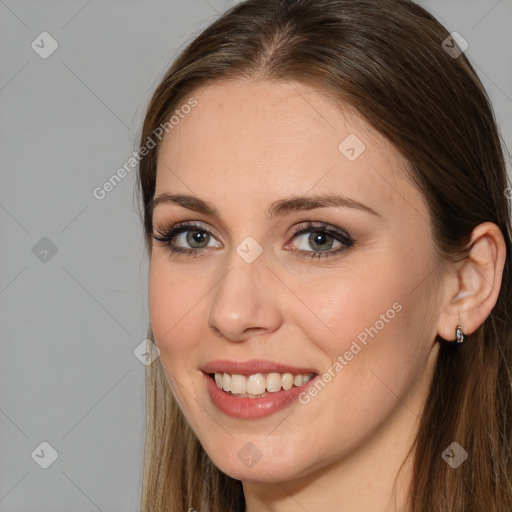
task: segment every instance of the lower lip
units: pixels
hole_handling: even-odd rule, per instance
[[[212,401],[220,411],[230,416],[245,419],[254,419],[268,416],[284,409],[297,399],[300,394],[317,379],[317,375],[307,382],[298,387],[294,387],[289,390],[284,390],[268,393],[265,397],[258,398],[238,397],[226,392],[219,388],[213,378],[203,372],[210,397]]]

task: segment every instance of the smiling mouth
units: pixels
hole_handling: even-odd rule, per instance
[[[218,388],[230,395],[241,398],[261,398],[266,396],[283,390],[287,391],[293,388],[299,387],[308,382],[318,374],[312,372],[304,374],[280,373],[275,372],[263,373],[258,373],[246,376],[238,374],[230,374],[222,372],[216,372],[207,374],[216,384]]]

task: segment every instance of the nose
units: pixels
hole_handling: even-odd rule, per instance
[[[234,251],[228,270],[217,286],[211,302],[208,320],[209,326],[219,335],[233,342],[242,341],[251,336],[262,334],[268,334],[278,329],[282,322],[282,317],[277,299],[276,289],[279,285],[279,281],[267,265],[263,254],[250,264],[245,261]]]

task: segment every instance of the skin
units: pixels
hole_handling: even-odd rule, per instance
[[[166,193],[192,194],[218,208],[220,219],[173,204],[158,204],[153,215],[153,227],[164,229],[181,221],[197,221],[215,233],[201,245],[207,249],[198,257],[170,253],[163,244],[154,240],[149,272],[149,303],[151,324],[168,382],[190,426],[217,467],[243,483],[248,512],[337,510],[344,512],[405,510],[404,494],[410,479],[409,462],[399,471],[414,438],[432,378],[439,348],[436,335],[454,341],[457,322],[471,335],[485,319],[497,300],[506,250],[500,230],[489,222],[474,228],[472,253],[465,262],[441,264],[435,255],[430,216],[422,195],[406,177],[406,162],[388,142],[347,106],[342,112],[318,91],[297,83],[222,82],[195,90],[198,105],[165,137],[159,151],[155,196]],[[373,326],[397,302],[401,308],[307,405],[296,403],[274,415],[254,420],[235,419],[220,412],[210,400],[199,368],[212,359],[268,359],[298,366],[313,366],[322,375],[367,327]],[[337,192],[368,205],[382,217],[349,207],[327,207],[289,213],[277,219],[265,215],[270,203],[285,197]],[[310,232],[293,238],[291,229],[309,221],[321,222],[348,233],[356,242],[338,254],[318,259],[299,257],[298,252],[334,252],[341,244],[329,239],[319,247],[307,242]],[[337,148],[349,134],[355,134],[367,147],[355,161],[349,161]],[[248,235],[254,238],[264,251],[253,263],[247,263],[235,250]],[[236,453],[250,441],[262,457],[252,468],[243,464]],[[195,250],[185,239],[186,233],[174,241],[180,247]]]

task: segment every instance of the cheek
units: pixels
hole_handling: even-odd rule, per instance
[[[148,284],[149,312],[150,320],[155,342],[160,351],[160,362],[170,388],[180,408],[187,417],[192,417],[194,413],[194,404],[190,403],[189,396],[192,391],[190,369],[197,365],[196,361],[188,361],[195,352],[190,348],[201,339],[199,332],[200,326],[197,317],[199,310],[198,306],[201,300],[200,288],[194,280],[183,279],[175,269],[171,269],[163,261],[151,261]]]
[[[166,361],[167,356],[179,354],[190,348],[190,340],[195,340],[200,337],[194,335],[194,331],[199,328],[198,322],[193,319],[197,314],[202,297],[205,293],[197,282],[182,278],[175,269],[171,269],[162,262],[157,261],[150,264],[148,288],[149,312],[151,327],[155,338],[155,342],[161,352],[162,361]]]
[[[161,344],[165,333],[172,327],[175,313],[176,290],[174,289],[173,282],[165,274],[158,263],[151,262],[149,274],[148,288],[149,310],[150,322],[157,346],[162,350]]]
[[[303,330],[308,333],[310,339],[323,344],[332,357],[349,348],[352,340],[357,339],[363,343],[370,335],[368,331],[374,332],[373,327],[380,333],[389,330],[390,325],[397,322],[404,304],[408,290],[406,276],[401,277],[396,275],[391,267],[384,272],[374,268],[361,271],[351,268],[350,274],[341,272],[339,277],[326,279],[321,287],[318,282],[304,289],[301,294],[311,314],[304,315]]]
[[[343,374],[342,378],[330,380],[344,381],[337,391],[343,396],[347,396],[357,386],[361,391],[365,386],[368,400],[389,392],[379,378],[389,385],[395,385],[405,391],[425,362],[435,328],[431,308],[427,307],[426,297],[433,293],[433,281],[429,279],[419,279],[420,275],[428,275],[428,257],[395,252],[384,258],[379,258],[379,263],[360,267],[350,269],[350,274],[341,272],[339,278],[325,280],[326,285],[305,287],[300,292],[311,314],[300,316],[301,328],[306,338],[316,345],[324,355],[324,372],[328,371],[337,376]]]

